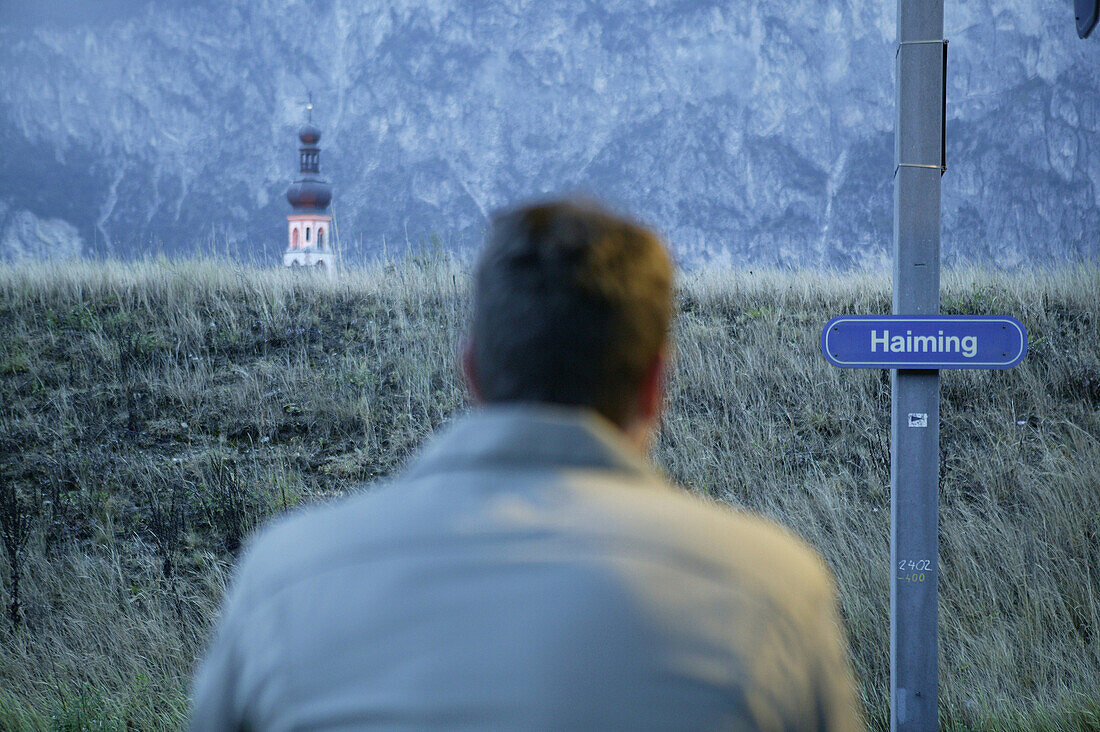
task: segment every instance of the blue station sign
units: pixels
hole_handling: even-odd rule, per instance
[[[1027,332],[1020,322],[1010,316],[977,316],[965,315],[943,316],[848,315],[834,318],[827,323],[821,334],[821,350],[826,359],[835,366],[847,368],[911,369],[1005,369],[1013,367],[1023,359],[1027,350]]]

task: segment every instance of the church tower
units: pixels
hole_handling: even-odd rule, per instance
[[[310,120],[297,131],[301,143],[299,159],[301,177],[288,188],[286,196],[294,211],[288,217],[288,245],[283,258],[284,266],[293,268],[308,267],[323,270],[331,276],[335,271],[336,257],[331,238],[331,218],[327,211],[332,195],[331,186],[319,176],[319,143],[321,131],[312,124],[312,102],[307,106]]]

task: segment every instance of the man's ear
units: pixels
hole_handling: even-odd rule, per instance
[[[653,421],[664,408],[665,394],[665,375],[668,362],[668,354],[663,347],[652,359],[643,378],[638,397],[638,416],[645,421]]]
[[[461,369],[465,385],[469,396],[472,403],[480,403],[482,399],[481,391],[478,385],[476,363],[474,355],[474,345],[472,339],[466,341],[462,349],[461,362]]]

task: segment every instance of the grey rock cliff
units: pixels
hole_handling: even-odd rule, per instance
[[[437,238],[460,252],[477,245],[490,210],[520,198],[560,192],[591,194],[634,212],[666,233],[681,261],[786,266],[879,266],[889,261],[892,230],[894,3],[872,0],[765,2],[578,0],[438,0],[431,3],[267,0],[238,4],[151,3],[65,23],[54,17],[0,21],[0,197],[10,208],[70,222],[87,251],[182,251],[227,246],[273,263],[284,245],[285,188],[296,173],[296,130],[308,89],[317,103],[314,119],[324,131],[321,171],[334,185],[334,208],[345,253],[353,259]],[[1004,266],[1098,256],[1100,246],[1100,41],[1076,39],[1070,5],[1056,0],[948,0],[945,34],[950,38],[948,173],[943,179],[944,262],[973,258]]]

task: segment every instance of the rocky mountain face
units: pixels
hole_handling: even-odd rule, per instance
[[[97,13],[84,1],[68,0],[72,12],[30,13],[0,0],[0,254],[10,259],[35,251],[55,256],[227,250],[274,263],[285,244],[286,187],[296,177],[297,138],[309,90],[322,136],[321,171],[335,186],[334,207],[341,247],[351,260],[439,244],[466,253],[480,241],[490,211],[519,199],[564,192],[595,196],[634,213],[666,234],[683,265],[716,262],[746,266],[873,267],[889,263],[892,236],[895,3],[891,0],[793,0],[789,2],[702,0],[255,0],[250,3],[105,1]],[[1076,39],[1071,2],[1060,0],[947,0],[945,35],[950,39],[947,173],[943,178],[943,251],[945,263],[974,259],[1004,267],[1095,257],[1100,253],[1100,41]]]

